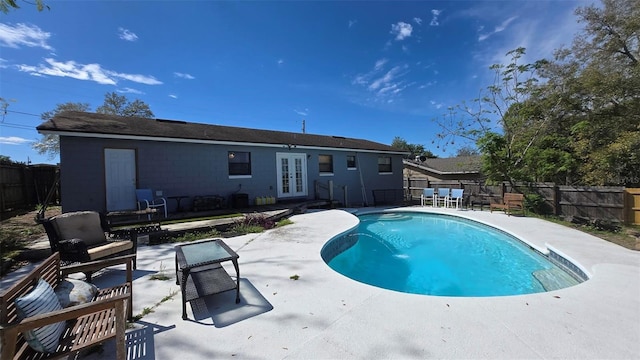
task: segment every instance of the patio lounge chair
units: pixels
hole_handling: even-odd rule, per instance
[[[438,188],[437,194],[434,198],[435,204],[435,206],[440,206],[441,202],[443,207],[446,207],[448,198],[449,198],[450,193],[450,189],[448,188]]]
[[[422,193],[421,196],[421,206],[425,206],[428,202],[429,203],[433,206],[435,206],[435,189],[433,188],[424,188]]]
[[[136,194],[138,210],[164,208],[164,217],[166,218],[168,214],[167,211],[167,206],[166,199],[162,197],[154,197],[152,189],[136,189]],[[152,214],[149,214],[149,220]]]
[[[86,262],[124,255],[137,254],[137,234],[133,231],[128,239],[109,236],[105,219],[100,213],[93,211],[79,211],[60,214],[42,222],[48,236],[52,253],[59,252],[61,261],[69,263],[78,262]],[[91,271],[84,272],[89,282],[91,278]],[[136,263],[134,255],[134,269]]]
[[[448,207],[454,204],[455,204],[455,208],[458,209],[462,206],[463,200],[463,195],[464,189],[453,189],[451,190],[451,194],[446,200],[446,207]]]

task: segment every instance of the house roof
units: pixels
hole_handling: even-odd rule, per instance
[[[404,164],[407,166],[440,174],[461,174],[480,173],[481,169],[481,156],[459,156],[461,157],[443,158],[428,158],[423,162],[411,160],[404,160]]]
[[[129,117],[83,112],[63,112],[35,128],[41,133],[68,136],[113,138],[146,140],[244,145],[280,147],[313,148],[325,148],[406,154],[403,150],[379,143],[362,139],[322,135],[265,130],[187,122],[183,121]]]

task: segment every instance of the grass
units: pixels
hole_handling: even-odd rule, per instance
[[[216,237],[220,236],[221,232],[216,229],[211,229],[207,230],[191,231],[185,232],[179,235],[169,237],[169,242],[190,242],[202,239]]]
[[[166,265],[165,267],[162,262],[161,260],[158,273],[151,275],[150,276],[151,280],[161,280],[163,281],[171,279],[172,278],[165,274],[166,269]]]
[[[170,293],[152,306],[143,308],[142,312],[134,316],[133,317],[132,322],[136,322],[140,320],[145,316],[150,314],[154,312],[156,308],[157,308],[163,303],[172,299],[179,292],[176,290],[171,290]]]
[[[288,225],[293,224],[293,220],[292,222],[289,218],[283,218],[276,223],[276,227],[280,227]]]
[[[618,245],[633,250],[640,250],[640,226],[628,225],[622,225],[621,231],[615,232],[607,231],[598,229],[591,225],[578,225],[562,219],[556,216],[540,215],[532,214],[528,216],[533,216],[552,222],[568,227],[573,228]]]
[[[183,219],[179,219],[167,221],[162,221],[162,224],[166,225],[197,221],[212,220],[223,219],[239,217],[243,217],[243,214],[239,213],[231,213],[233,214],[228,214],[213,216],[202,217]]]

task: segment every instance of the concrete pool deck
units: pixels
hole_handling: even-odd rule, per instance
[[[321,259],[320,250],[327,240],[355,226],[358,219],[347,211],[337,210],[314,211],[290,217],[294,224],[257,234],[251,234],[223,240],[240,255],[241,303],[234,304],[235,293],[229,292],[194,301],[187,305],[188,320],[182,320],[180,292],[143,317],[128,334],[129,359],[421,359],[427,358],[470,359],[629,359],[640,357],[640,254],[573,229],[535,218],[511,216],[496,212],[409,207],[400,209],[452,214],[484,222],[515,235],[539,249],[545,249],[547,244],[577,263],[592,277],[577,286],[550,292],[519,296],[464,298],[415,295],[386,290],[353,281],[333,271]],[[139,247],[134,286],[134,314],[139,314],[178,290],[175,281],[173,244]],[[114,341],[105,344],[103,353],[83,356],[90,359],[112,359],[115,354]],[[94,278],[97,284],[109,285],[122,271],[112,270]],[[162,271],[172,279],[166,281],[152,280],[147,276]],[[230,274],[235,274],[230,263],[224,263]],[[363,212],[382,209],[365,208]]]

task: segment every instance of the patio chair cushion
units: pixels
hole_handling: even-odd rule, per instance
[[[128,250],[133,248],[133,241],[110,241],[105,244],[88,249],[88,253],[91,260],[101,259],[118,253],[123,251]]]
[[[63,308],[88,303],[94,300],[98,292],[98,288],[93,284],[80,280],[67,278],[58,284],[55,290],[56,295],[60,304]]]
[[[36,287],[27,294],[15,300],[16,309],[19,317],[22,319],[49,312],[62,309],[54,291],[48,282],[42,279],[39,279]],[[41,352],[50,353],[55,352],[58,346],[60,338],[66,326],[64,321],[27,331],[23,334],[28,344],[35,350]]]
[[[82,240],[88,247],[107,242],[106,237],[101,225],[100,217],[99,213],[92,211],[79,211],[58,215],[52,218],[52,221],[56,230],[60,236],[61,240],[77,238]]]

